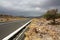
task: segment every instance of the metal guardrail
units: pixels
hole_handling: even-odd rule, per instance
[[[1,40],[8,40],[16,34],[21,30],[27,25],[31,22],[31,20],[29,21],[25,24],[13,32]]]
[[[29,25],[28,23],[27,27],[25,27],[22,31],[17,37],[17,38],[14,39],[16,40],[24,40],[25,36],[24,32],[25,33],[29,28],[28,25]]]

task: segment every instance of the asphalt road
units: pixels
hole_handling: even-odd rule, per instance
[[[31,19],[27,19],[25,20],[20,20],[12,22],[8,22],[6,23],[0,24],[0,40],[4,38],[17,29],[29,21]]]

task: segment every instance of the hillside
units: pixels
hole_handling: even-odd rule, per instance
[[[33,20],[32,18],[32,21],[30,25],[28,25],[29,29],[25,32],[25,40],[60,40],[60,23],[55,25],[48,24],[52,21],[51,20],[47,21],[47,20],[43,18],[39,18],[38,20],[38,18],[34,18]],[[55,20],[59,22],[60,22],[60,18],[58,19]]]

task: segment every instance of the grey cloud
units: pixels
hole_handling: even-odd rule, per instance
[[[54,8],[56,8],[60,10],[60,0],[1,0],[0,3],[1,3],[0,6],[0,12],[4,12],[8,14],[14,15],[18,15],[29,16],[39,16],[43,14],[43,13],[49,9]]]

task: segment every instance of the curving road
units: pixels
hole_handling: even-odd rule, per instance
[[[29,21],[31,19],[28,19],[24,20],[20,20],[12,22],[8,22],[6,23],[0,24],[0,40],[2,40],[4,38],[17,29]]]

